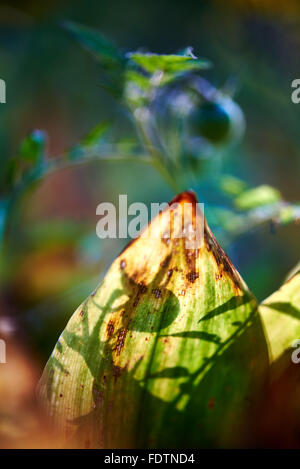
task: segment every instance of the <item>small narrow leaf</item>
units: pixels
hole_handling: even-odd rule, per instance
[[[255,299],[213,236],[196,204],[194,193],[185,192],[174,199],[169,207],[152,220],[141,236],[129,244],[112,265],[102,283],[90,297],[77,309],[63,332],[47,365],[39,386],[39,398],[58,427],[65,435],[66,445],[75,444],[80,447],[104,448],[195,447],[233,446],[241,444],[244,434],[245,415],[251,411],[251,394],[260,388],[268,361],[266,345]],[[197,248],[188,248],[186,244],[195,228],[203,235]],[[179,237],[183,212],[184,216],[183,237]]]
[[[231,175],[225,175],[221,178],[220,185],[222,190],[226,193],[232,196],[237,196],[246,191],[247,187],[247,184],[243,181]]]
[[[99,143],[100,140],[106,135],[110,128],[110,123],[107,121],[102,121],[97,125],[81,140],[80,145],[84,146],[85,147],[89,147],[95,144]]]
[[[74,38],[89,52],[90,52],[100,65],[102,70],[101,85],[103,88],[114,96],[120,98],[122,94],[124,83],[124,77],[125,67],[127,60],[123,53],[111,42],[104,37],[99,31],[73,22],[68,21],[63,24],[66,30],[71,33]]]
[[[267,205],[273,204],[282,200],[280,192],[276,189],[267,185],[264,185],[242,192],[234,201],[236,207],[241,210],[250,210],[257,207]]]
[[[30,134],[21,142],[20,149],[20,155],[23,160],[32,163],[36,163],[43,158],[45,150],[46,140],[46,135],[44,131],[39,130],[35,130]]]
[[[110,41],[105,38],[100,32],[92,28],[87,27],[71,21],[67,21],[63,23],[63,27],[72,34],[75,39],[98,60],[99,60],[101,64],[106,66],[116,64],[120,64],[124,61],[124,57],[117,47]]]

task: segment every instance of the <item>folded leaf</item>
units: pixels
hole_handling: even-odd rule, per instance
[[[267,349],[255,299],[215,239],[196,204],[194,193],[187,192],[180,195],[150,223],[141,236],[130,243],[114,262],[100,286],[75,312],[61,336],[47,365],[39,386],[39,397],[53,420],[65,435],[67,443],[82,447],[105,448],[168,447],[208,447],[241,445],[245,434],[245,414],[251,410],[251,395],[260,387],[268,361]],[[200,245],[191,249],[190,242],[197,234]]]
[[[299,266],[280,289],[263,302],[259,309],[261,314],[270,348],[271,364],[269,371],[269,379],[263,393],[259,396],[257,410],[253,412],[253,419],[256,423],[255,433],[257,442],[261,447],[282,448],[299,448],[300,440],[300,409],[299,405],[300,387],[299,373],[300,359],[300,271]]]
[[[289,362],[290,361],[294,343],[300,339],[300,270],[298,266],[297,270],[278,291],[273,294],[261,304],[260,309],[261,315],[266,332],[270,348],[271,357],[273,361],[277,360],[282,354],[290,350]]]

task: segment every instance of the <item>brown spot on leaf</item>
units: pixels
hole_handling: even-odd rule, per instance
[[[146,292],[147,290],[147,289],[146,285],[142,282],[140,282],[138,286],[139,286],[139,292],[142,294]]]
[[[119,366],[115,365],[113,365],[112,370],[112,374],[114,378],[115,383],[116,382],[118,378],[119,378],[126,367],[123,368]]]
[[[219,270],[219,275],[221,279],[224,272],[230,277],[236,289],[241,289],[241,280],[238,273],[225,253],[218,243],[213,235],[210,231],[206,223],[205,222],[204,236],[206,248],[208,251],[212,251],[214,257],[218,266]]]
[[[120,268],[123,270],[126,266],[126,261],[125,260],[121,260],[120,264]]]
[[[211,410],[215,408],[215,398],[213,397],[211,397],[208,403],[208,408],[211,409]]]
[[[95,389],[93,389],[94,408],[94,409],[98,407],[100,403],[104,400],[104,396],[102,391]]]
[[[199,276],[198,272],[192,271],[190,272],[186,275],[186,278],[192,283],[196,282],[195,281]]]
[[[196,250],[193,250],[189,249],[188,251],[186,248],[185,253],[186,260],[188,265],[194,265],[195,263],[195,259],[197,258],[196,251],[197,253],[200,251]]]
[[[108,338],[111,338],[114,332],[114,322],[111,320],[110,320],[107,325],[107,334]]]
[[[137,285],[138,289],[137,294],[134,301],[133,306],[136,307],[139,301],[142,294],[146,293],[147,289],[147,286],[142,282],[141,282]]]
[[[156,288],[152,290],[152,292],[155,296],[156,298],[160,298],[162,295],[161,290],[157,288]]]
[[[126,328],[122,328],[118,335],[117,342],[116,346],[115,346],[114,350],[116,350],[117,355],[120,355],[121,351],[124,346],[127,333],[128,333],[128,329]]]

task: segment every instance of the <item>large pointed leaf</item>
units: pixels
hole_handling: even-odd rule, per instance
[[[234,446],[239,445],[244,434],[242,424],[245,413],[251,410],[251,395],[259,387],[268,359],[262,327],[256,309],[256,302],[233,266],[214,238],[196,205],[195,195],[186,192],[176,198],[177,208],[171,211],[170,207],[157,216],[146,229],[144,234],[129,244],[111,266],[102,284],[75,312],[58,342],[41,379],[39,395],[49,413],[68,440],[82,447],[187,447]],[[187,249],[187,243],[192,227],[202,227],[204,222],[204,236],[198,249]],[[185,237],[178,239],[178,235],[183,205],[185,217]],[[170,217],[172,229],[167,235]]]

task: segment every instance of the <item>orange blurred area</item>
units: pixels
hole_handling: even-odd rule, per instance
[[[26,349],[17,345],[12,340],[8,339],[6,343],[6,363],[0,363],[0,448],[43,448],[60,447],[58,435],[51,427],[38,408],[35,399],[35,391],[39,376],[39,370],[34,360],[26,351]]]

